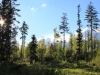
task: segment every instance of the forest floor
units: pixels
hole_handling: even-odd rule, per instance
[[[100,71],[96,71],[95,69],[97,68],[91,68],[93,69],[89,68],[58,68],[46,67],[46,65],[41,65],[40,63],[36,63],[31,65],[29,63],[25,64],[25,63],[18,64],[10,62],[6,62],[8,63],[2,63],[0,66],[0,75],[100,75]]]

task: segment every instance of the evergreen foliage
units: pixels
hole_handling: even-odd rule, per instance
[[[63,47],[63,51],[65,47],[65,32],[69,33],[68,22],[67,23],[68,18],[67,17],[67,13],[63,13],[63,17],[61,17],[62,21],[61,20],[61,25],[59,25],[59,29],[62,30],[61,33],[61,35],[62,33],[64,37],[63,38],[64,46]]]
[[[91,31],[91,47],[92,55],[91,56],[92,58],[94,54],[93,52],[94,48],[93,50],[93,39],[92,41],[93,35],[92,36],[93,32],[92,31],[95,31],[95,29],[98,29],[100,20],[99,20],[97,16],[98,12],[96,11],[94,5],[93,7],[92,3],[91,1],[87,8],[86,13],[85,21],[86,19],[88,23],[88,25],[86,26],[90,27]]]
[[[24,52],[25,43],[26,35],[28,35],[27,29],[28,31],[28,26],[25,21],[24,21],[21,28],[20,29],[22,35],[20,39],[22,39],[22,43],[21,47],[21,57],[24,57],[24,55],[22,55],[23,54],[25,53],[22,53],[23,52]]]
[[[78,14],[78,19],[77,24],[79,28],[76,30],[78,34],[77,35],[77,52],[75,53],[77,53],[76,57],[77,59],[77,63],[79,63],[80,58],[81,60],[82,47],[82,35],[81,30],[82,32],[81,27],[83,26],[81,26],[80,13],[80,5],[76,6],[78,7],[78,12],[77,16]]]
[[[10,59],[10,56],[12,52],[11,48],[12,44],[13,40],[14,41],[17,34],[17,28],[16,30],[17,26],[13,23],[16,21],[19,23],[20,22],[16,20],[15,16],[21,16],[17,13],[21,10],[14,8],[20,4],[15,4],[16,0],[2,0],[1,4],[0,5],[0,15],[3,20],[4,20],[4,24],[1,26],[3,29],[4,30],[0,30],[0,34],[1,34],[0,38],[1,42],[0,41],[1,45],[0,49],[1,48],[0,50],[2,51],[0,52],[1,54],[1,60],[0,61],[2,61],[3,60],[4,62],[3,58],[7,61],[11,60]]]
[[[76,31],[77,32],[77,36],[72,33],[70,33],[70,38],[68,43],[67,44],[69,45],[65,45],[65,32],[69,33],[69,29],[67,21],[67,14],[65,13],[63,13],[61,25],[59,25],[59,29],[61,30],[61,34],[63,34],[63,44],[62,42],[62,38],[58,31],[57,32],[57,28],[54,28],[54,42],[47,41],[49,42],[47,44],[45,38],[38,41],[35,35],[32,35],[31,40],[27,45],[25,45],[25,41],[28,34],[28,26],[25,21],[23,22],[22,27],[19,28],[16,24],[15,26],[15,21],[19,23],[20,22],[16,20],[16,15],[19,16],[20,16],[17,12],[21,10],[14,8],[20,4],[16,4],[14,3],[18,0],[2,0],[2,2],[0,4],[0,75],[65,75],[70,74],[70,75],[74,74],[76,75],[80,74],[83,75],[88,74],[99,75],[100,73],[100,59],[100,40],[97,33],[93,33],[93,31],[97,31],[98,28],[99,30],[99,24],[100,20],[97,17],[98,12],[97,12],[92,4],[92,2],[90,2],[86,11],[86,16],[85,20],[87,20],[88,24],[87,26],[91,29],[90,31],[86,31],[85,33],[85,37],[83,37],[82,31],[81,27],[82,27],[80,18],[80,14],[81,8],[80,10],[80,5],[76,6],[78,7],[78,11],[77,15],[78,19],[77,23],[78,27]],[[17,34],[18,34],[17,29],[19,29],[21,33],[22,44],[21,47],[20,47],[16,38]]]
[[[30,64],[32,64],[33,60],[36,60],[37,59],[36,54],[37,41],[36,37],[34,36],[36,35],[32,35],[32,40],[29,45],[30,53]]]

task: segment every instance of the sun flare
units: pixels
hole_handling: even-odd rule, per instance
[[[2,19],[2,17],[0,17],[0,25],[3,26],[5,21],[5,20]]]

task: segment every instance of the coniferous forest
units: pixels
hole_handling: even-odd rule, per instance
[[[77,14],[77,22],[76,20],[77,28],[75,25],[76,29],[77,35],[74,35],[74,34],[70,32],[70,24],[68,21],[67,13],[62,13],[61,19],[61,23],[57,26],[59,27],[50,30],[54,32],[54,41],[52,44],[51,42],[45,43],[45,39],[40,39],[42,40],[38,41],[37,40],[35,32],[31,37],[31,41],[26,46],[25,43],[26,39],[28,35],[29,26],[24,20],[21,27],[20,27],[17,25],[21,22],[17,20],[16,16],[19,17],[21,17],[22,16],[18,13],[22,10],[21,9],[17,9],[17,6],[21,5],[16,3],[17,0],[2,0],[0,4],[0,75],[100,75],[100,39],[96,36],[99,35],[95,33],[95,35],[93,32],[99,31],[100,25],[100,20],[98,16],[99,12],[96,9],[92,2],[88,3],[87,8],[85,12],[84,19],[87,23],[87,27],[91,30],[85,33],[85,37],[83,37],[82,31],[81,27],[83,26],[81,18],[81,5],[76,5]],[[18,42],[16,39],[17,35],[19,30],[21,33],[20,39],[22,40],[21,46],[19,48]],[[68,44],[66,46],[66,40],[65,35],[69,33],[70,37]],[[62,41],[56,40],[61,37],[61,35],[63,35],[63,39]],[[60,30],[60,32],[57,31],[57,28],[61,29]],[[17,23],[17,24],[15,23],[16,21]]]

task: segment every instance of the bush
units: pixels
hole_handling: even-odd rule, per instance
[[[66,61],[61,61],[58,66],[60,67],[64,67],[62,68],[66,67],[66,66],[68,62]]]

